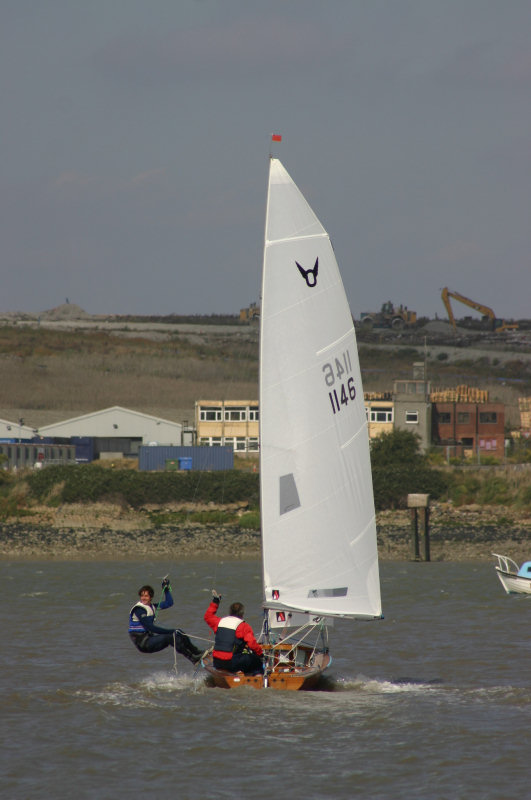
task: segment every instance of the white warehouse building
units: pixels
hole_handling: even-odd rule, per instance
[[[93,458],[114,458],[122,456],[137,456],[140,445],[182,445],[182,428],[181,424],[118,406],[114,406],[38,428],[38,435],[43,438],[68,439],[75,437],[92,439],[94,447]]]

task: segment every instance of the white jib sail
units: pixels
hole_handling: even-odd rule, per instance
[[[260,369],[260,412],[261,506],[265,605],[270,608],[298,610],[321,616],[380,617],[381,607],[375,517],[366,416],[353,320],[328,234],[281,163],[273,158],[270,162],[261,304]]]

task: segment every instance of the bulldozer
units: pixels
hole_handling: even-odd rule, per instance
[[[396,331],[404,330],[404,328],[414,326],[417,320],[417,316],[416,312],[408,310],[406,306],[395,307],[391,301],[382,304],[380,312],[362,312],[360,318],[361,328],[367,331],[374,329],[372,327],[380,327],[391,328]]]
[[[240,310],[240,318],[239,316],[241,322],[247,322],[259,319],[260,313],[260,307],[255,303],[251,303],[249,307]]]
[[[519,327],[517,323],[509,323],[504,320],[497,317],[492,309],[482,304],[472,300],[457,292],[448,289],[448,287],[443,287],[441,294],[442,300],[447,312],[449,320],[454,329],[457,330],[457,327],[450,300],[452,298],[473,309],[482,314],[482,318],[481,322],[483,327],[491,331],[501,332],[509,330],[515,330]]]

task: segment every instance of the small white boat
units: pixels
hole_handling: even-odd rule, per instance
[[[524,562],[520,567],[510,558],[499,554],[493,553],[492,555],[498,559],[495,569],[501,583],[507,593],[531,594],[531,561]]]

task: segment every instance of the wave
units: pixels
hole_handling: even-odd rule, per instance
[[[101,689],[89,690],[76,690],[72,695],[85,702],[108,706],[141,707],[159,707],[168,703],[168,695],[174,696],[179,693],[196,693],[206,690],[203,674],[179,674],[161,671],[152,674],[135,684],[116,682],[108,685]]]
[[[430,679],[419,679],[406,677],[402,677],[393,679],[377,679],[362,675],[358,675],[354,677],[340,676],[342,677],[328,676],[324,679],[329,685],[328,691],[354,691],[368,693],[389,694],[393,693],[416,692],[430,690],[442,684],[442,680],[438,678]]]

